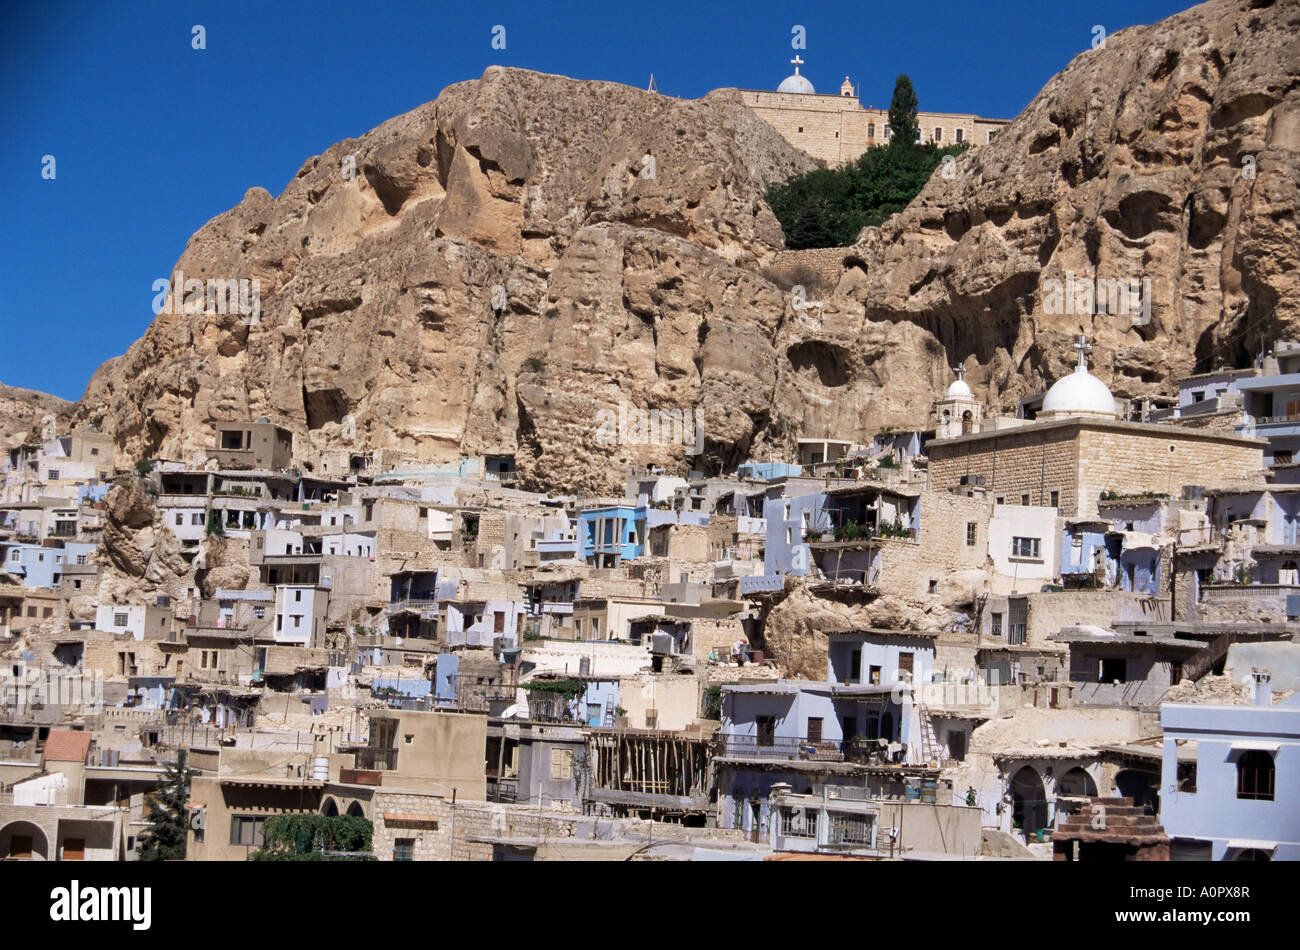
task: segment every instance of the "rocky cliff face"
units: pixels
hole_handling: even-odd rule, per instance
[[[6,450],[40,437],[52,424],[57,431],[62,431],[75,412],[76,405],[49,394],[6,386],[0,384],[0,450]]]
[[[898,395],[914,377],[918,347],[943,348],[949,366],[963,361],[972,372],[967,379],[992,407],[1011,408],[1018,396],[1046,387],[1073,361],[1068,339],[1083,330],[1095,339],[1094,370],[1122,397],[1172,390],[1170,379],[1217,365],[1242,365],[1272,341],[1300,336],[1297,218],[1300,196],[1300,3],[1224,0],[1201,5],[1155,25],[1127,29],[1107,37],[1103,48],[1080,53],[992,143],[959,157],[950,178],[937,173],[910,207],[878,228],[865,229],[853,251],[835,303],[836,332],[825,339],[839,346],[857,328],[895,327],[864,354],[880,354],[871,377],[887,393],[882,421],[902,422],[919,407]],[[1053,300],[1051,280],[1066,286],[1067,278],[1149,282],[1150,314],[1114,313],[1124,301],[1097,293],[1097,313],[1063,313],[1065,298]],[[940,365],[930,385],[946,377]]]
[[[128,352],[97,371],[81,404],[83,417],[100,420],[129,454],[192,458],[210,444],[213,421],[266,416],[296,429],[302,459],[327,446],[394,447],[436,462],[484,452],[518,453],[521,474],[534,484],[612,490],[629,461],[670,459],[685,466],[682,440],[667,448],[618,443],[618,433],[601,432],[599,409],[705,410],[710,444],[739,457],[767,426],[778,376],[773,338],[786,306],[781,292],[756,272],[784,243],[779,225],[761,198],[767,186],[814,166],[728,92],[686,102],[627,88],[493,67],[480,80],[451,86],[435,101],[308,161],[278,199],[259,189],[195,234],[176,267],[189,279],[257,279],[262,313],[255,324],[236,313],[162,314]]]
[[[308,161],[277,199],[258,188],[194,235],[176,267],[190,279],[258,279],[261,317],[251,325],[237,313],[161,314],[138,343],[94,374],[78,413],[113,433],[127,456],[197,457],[211,441],[213,422],[266,416],[298,432],[297,455],[308,461],[326,447],[395,447],[436,462],[479,453],[514,453],[526,486],[604,492],[620,489],[626,464],[655,461],[672,471],[715,470],[751,456],[784,455],[796,434],[871,436],[881,425],[922,426],[958,361],[994,410],[1048,384],[1070,364],[1069,338],[1083,329],[1096,339],[1095,371],[1122,396],[1170,389],[1170,379],[1200,366],[1238,361],[1272,338],[1300,335],[1296,218],[1300,157],[1300,5],[1217,0],[1153,26],[1124,30],[1077,57],[995,141],[959,157],[950,179],[938,173],[910,207],[845,251],[838,288],[814,308],[797,308],[769,266],[784,239],[762,196],[768,186],[814,165],[725,90],[688,102],[618,86],[497,68],[445,90],[437,100]],[[1128,314],[1053,314],[1043,287],[1068,273],[1078,278],[1150,280],[1151,321],[1139,327]],[[646,445],[636,410],[675,411],[655,445]],[[679,427],[682,413],[704,429],[702,459],[685,454],[694,433]]]

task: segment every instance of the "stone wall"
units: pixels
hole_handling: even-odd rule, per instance
[[[1097,500],[1102,492],[1163,492],[1175,497],[1185,484],[1219,488],[1261,480],[1263,468],[1262,443],[1206,432],[1168,426],[1080,421],[1056,425],[1049,423],[930,443],[930,488],[942,491],[959,484],[963,475],[982,476],[990,496],[1014,503],[1051,505],[1052,492],[1059,492],[1056,506],[1064,517],[1097,517]]]

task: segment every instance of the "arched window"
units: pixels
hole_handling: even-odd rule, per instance
[[[1249,750],[1241,754],[1237,761],[1237,799],[1274,801],[1275,765],[1272,753],[1261,750]]]

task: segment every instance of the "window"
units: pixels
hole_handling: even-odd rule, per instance
[[[395,862],[400,861],[408,862],[414,860],[414,848],[415,840],[411,838],[398,838],[394,840],[393,859]]]
[[[117,627],[125,627],[128,623],[128,615],[125,613],[114,613],[113,625]]]
[[[940,142],[942,138],[943,131],[941,127],[935,127],[934,132],[933,139],[935,143]]]
[[[295,593],[295,602],[301,602],[302,596],[302,591],[298,589]]]
[[[774,745],[775,731],[775,717],[770,715],[761,715],[756,717],[757,745],[761,747],[771,747]]]
[[[183,513],[178,512],[175,516],[175,523],[178,527],[183,525]]]
[[[857,847],[870,845],[872,836],[872,816],[867,814],[828,812],[830,823],[827,844],[833,847]]]
[[[963,142],[964,138],[964,130],[959,128],[955,130],[955,139],[957,143]]]
[[[551,780],[566,781],[572,779],[572,769],[573,751],[565,749],[552,749],[550,757],[551,773]]]
[[[264,842],[264,825],[266,818],[262,816],[236,816],[231,817],[231,827],[230,844],[248,847],[262,847]]]
[[[789,807],[782,807],[779,812],[779,834],[785,837],[815,839],[817,835],[817,826],[818,812],[807,810],[802,807],[793,808]]]
[[[1263,750],[1249,750],[1242,753],[1237,762],[1237,799],[1244,799],[1274,801],[1275,765],[1272,754]]]
[[[928,591],[929,593],[933,594],[937,592],[937,580],[933,579],[929,580]]]
[[[48,469],[48,480],[59,480],[60,476],[59,470],[53,469]]]
[[[1049,496],[1050,500],[1050,507],[1059,507],[1060,503],[1060,491],[1051,491]]]
[[[1030,495],[1027,493],[1022,493],[1021,498],[1021,506],[1028,506],[1030,503]]]
[[[875,138],[875,123],[868,123],[867,138]]]
[[[1099,682],[1127,681],[1126,658],[1104,658],[1099,661]]]
[[[261,606],[255,606],[253,609],[253,614],[254,618],[260,620],[265,618],[265,608]]]
[[[76,564],[81,565],[87,564],[87,556],[83,554],[84,555],[77,555],[76,560]]]
[[[10,560],[14,562],[20,561],[21,557],[21,552],[18,548],[11,551]]]
[[[977,523],[968,521],[966,529],[966,545],[972,547],[976,545],[977,537]]]
[[[191,516],[191,525],[197,526],[204,524],[204,519],[202,513],[193,513]]]
[[[1012,558],[1040,559],[1040,538],[1013,537],[1011,554]]]

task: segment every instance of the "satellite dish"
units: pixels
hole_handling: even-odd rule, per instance
[[[505,719],[526,716],[526,709],[520,704],[513,704],[503,711],[500,718]]]

